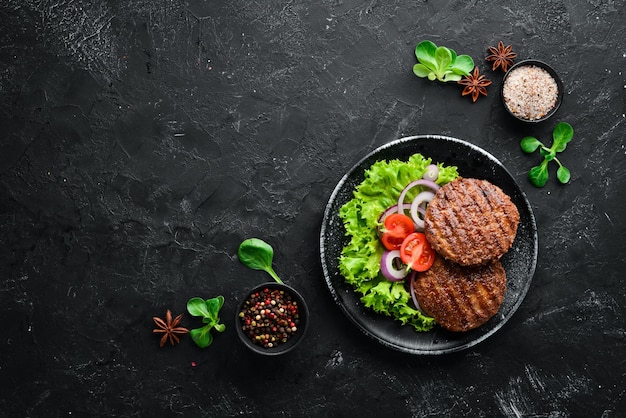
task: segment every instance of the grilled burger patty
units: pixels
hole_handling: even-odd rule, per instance
[[[447,260],[440,256],[436,256],[433,266],[428,270],[419,274],[413,285],[420,308],[428,315],[434,318],[437,323],[447,330],[458,332],[467,331],[478,327],[486,322],[497,313],[504,299],[506,288],[506,273],[500,261],[496,260],[483,265],[463,266]]]
[[[445,185],[438,190],[433,200],[428,204],[424,220],[424,232],[433,249],[446,258],[462,265],[470,265],[483,264],[499,258],[509,250],[513,243],[519,222],[519,213],[517,207],[501,189],[488,181],[470,178],[460,178]]]

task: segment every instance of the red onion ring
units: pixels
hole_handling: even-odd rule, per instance
[[[396,266],[395,260],[400,258],[400,250],[392,250],[390,251],[386,251],[382,254],[380,265],[382,274],[390,281],[399,281],[404,279],[408,275],[408,270],[405,264],[400,263]]]
[[[424,230],[424,220],[418,216],[419,209],[421,204],[427,202],[425,203],[431,202],[435,195],[432,191],[424,191],[419,193],[416,197],[411,204],[410,213],[417,230]]]
[[[387,216],[392,213],[394,213],[399,212],[397,203],[384,211],[378,219],[378,223],[382,224]],[[409,210],[410,210],[411,203],[404,203],[402,206],[402,211],[399,213],[404,213],[404,211]]]
[[[419,179],[414,181],[413,181],[406,186],[401,193],[398,200],[398,213],[402,213],[402,210],[400,206],[404,204],[404,201],[409,190],[414,187],[420,185],[425,186],[429,188],[434,192],[435,192],[441,187],[432,181],[424,179]]]
[[[437,165],[433,164],[431,164],[427,166],[425,171],[422,177],[423,179],[428,180],[435,182],[438,178],[439,173],[439,169]]]
[[[413,271],[408,282],[410,289],[409,289],[412,301],[416,309],[423,313],[424,313],[420,306],[419,305],[417,298],[414,287],[414,282],[417,278],[417,272]]]

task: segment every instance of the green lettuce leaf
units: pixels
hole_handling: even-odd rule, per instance
[[[343,249],[339,259],[339,269],[341,274],[360,296],[361,302],[367,307],[378,313],[392,317],[402,324],[410,324],[416,331],[427,331],[433,328],[435,323],[433,319],[424,315],[413,307],[410,295],[402,282],[390,282],[380,273],[380,259],[384,250],[377,233],[379,216],[388,208],[396,203],[402,190],[412,181],[421,178],[432,160],[419,154],[413,154],[407,161],[393,160],[378,161],[365,171],[363,182],[356,187],[353,193],[353,198],[340,208],[339,215],[344,224],[349,241]],[[437,183],[442,185],[458,177],[457,167],[438,164],[439,174]],[[413,199],[422,189],[417,187],[409,192],[407,200]]]

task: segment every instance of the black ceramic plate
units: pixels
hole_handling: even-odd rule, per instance
[[[407,353],[425,355],[443,354],[467,349],[483,341],[500,329],[511,317],[522,302],[529,288],[535,270],[537,258],[537,229],[531,207],[525,195],[506,168],[493,156],[475,145],[450,137],[434,135],[423,135],[403,138],[389,143],[375,150],[360,161],[339,181],[330,198],[324,213],[320,239],[321,261],[326,282],[335,301],[351,321],[367,335],[385,346]],[[516,238],[511,249],[501,260],[507,274],[507,288],[504,300],[498,313],[482,326],[466,333],[453,333],[436,326],[434,330],[427,332],[417,332],[410,326],[403,326],[389,317],[378,314],[363,306],[358,295],[339,273],[338,258],[348,241],[343,224],[339,216],[339,208],[352,199],[354,188],[364,180],[364,171],[377,161],[394,159],[407,160],[413,153],[420,153],[436,162],[457,166],[460,176],[486,179],[497,185],[510,196],[520,212],[520,222]]]

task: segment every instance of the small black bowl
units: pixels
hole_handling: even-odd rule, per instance
[[[301,294],[291,287],[287,285],[274,282],[267,282],[259,285],[248,291],[245,296],[236,312],[235,319],[237,327],[237,332],[241,340],[248,348],[257,353],[271,356],[284,354],[292,350],[302,341],[308,327],[309,317],[309,312],[307,304]],[[266,289],[271,292],[275,290],[281,291],[297,304],[298,316],[297,330],[289,336],[286,342],[275,342],[272,347],[267,347],[254,343],[252,339],[243,329],[246,307],[246,302],[250,299],[252,295],[258,292],[264,292]],[[244,319],[240,316],[244,312]]]
[[[509,114],[518,120],[529,123],[536,123],[544,121],[548,119],[557,112],[562,102],[564,89],[563,84],[559,76],[553,68],[544,62],[542,61],[531,59],[518,62],[509,69],[504,76],[501,89],[501,96],[504,107]],[[525,118],[511,110],[507,104],[505,98],[505,88],[508,77],[515,71],[524,66],[535,66],[543,69],[555,80],[557,87],[557,95],[556,100],[552,108],[545,114],[539,118],[531,119]]]

